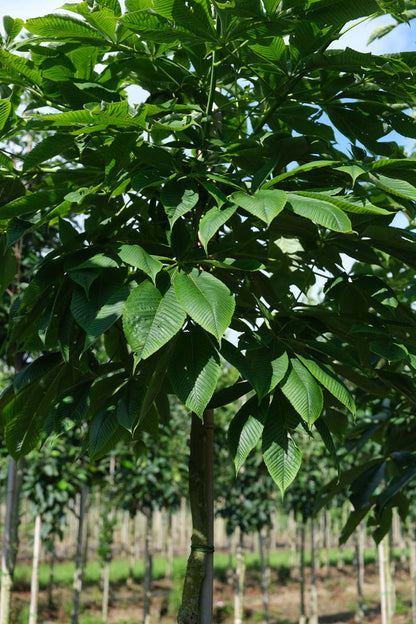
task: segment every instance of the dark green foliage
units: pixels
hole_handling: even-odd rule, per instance
[[[18,144],[21,137],[33,132],[35,147],[27,154],[18,149],[14,163],[0,153],[1,187],[0,225],[6,261],[0,279],[3,290],[15,265],[9,247],[25,232],[59,223],[59,242],[39,260],[30,283],[13,306],[5,350],[29,354],[36,363],[52,352],[52,364],[29,390],[14,384],[1,399],[1,417],[9,450],[16,458],[33,449],[43,437],[45,424],[71,404],[76,418],[89,424],[89,453],[98,459],[122,439],[140,440],[143,433],[157,434],[159,422],[169,427],[168,394],[176,394],[188,408],[201,415],[211,401],[227,403],[243,389],[246,402],[231,428],[238,463],[261,441],[265,464],[283,492],[298,473],[305,436],[316,431],[334,456],[334,436],[340,435],[339,421],[329,416],[345,408],[354,413],[353,388],[384,400],[393,394],[415,403],[412,356],[416,339],[416,318],[411,304],[391,282],[391,274],[374,275],[391,261],[415,268],[415,234],[391,225],[398,210],[413,220],[416,195],[415,162],[396,141],[384,141],[391,131],[414,138],[416,125],[408,113],[416,98],[408,77],[414,74],[416,59],[414,52],[379,56],[332,48],[348,20],[392,13],[397,21],[408,19],[411,3],[366,1],[232,2],[161,0],[130,0],[124,15],[115,0],[71,4],[66,13],[27,20],[28,38],[16,40],[21,22],[7,20],[7,38],[0,52],[1,74],[0,131],[6,144]],[[220,353],[241,375],[221,394],[214,395],[221,368]],[[150,93],[137,107],[128,104],[125,88],[139,84]],[[351,145],[341,149],[333,142],[335,128]],[[362,264],[347,272],[343,266],[343,254]],[[235,347],[223,335],[229,327],[238,332]],[[75,215],[83,215],[81,233],[69,223]],[[22,98],[31,114],[22,116],[19,107]],[[324,284],[319,302],[309,295]]]

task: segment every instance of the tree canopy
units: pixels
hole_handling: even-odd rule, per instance
[[[291,484],[301,464],[301,441],[316,429],[332,453],[338,413],[355,413],[354,387],[376,397],[388,397],[393,390],[414,403],[413,379],[416,332],[413,295],[405,299],[396,294],[389,275],[376,273],[390,260],[412,269],[415,265],[415,235],[412,229],[416,196],[415,160],[400,146],[400,136],[416,138],[414,83],[416,52],[373,55],[336,47],[347,22],[391,13],[398,23],[413,18],[414,2],[298,0],[127,0],[124,14],[118,0],[90,0],[63,6],[67,12],[21,21],[6,17],[0,57],[1,204],[0,209],[1,249],[0,284],[5,292],[15,272],[14,243],[45,226],[58,226],[59,242],[51,251],[46,246],[28,286],[13,298],[2,352],[25,354],[27,366],[3,392],[0,399],[1,421],[8,450],[16,459],[39,445],[46,423],[68,416],[89,423],[88,451],[92,457],[101,457],[121,439],[139,439],[143,431],[155,433],[158,422],[169,423],[168,394],[176,394],[188,409],[202,417],[204,410],[245,398],[231,425],[231,446],[241,463],[261,439],[264,462],[282,492]],[[241,378],[216,392],[223,361],[235,366]],[[138,84],[150,93],[142,104],[129,104],[126,88]],[[391,225],[398,211],[410,219],[407,229]],[[310,288],[324,283],[322,298],[309,299]],[[360,270],[345,270],[345,255],[360,264]],[[21,149],[27,135],[32,136],[30,149]],[[334,129],[344,137],[342,145],[336,143]]]

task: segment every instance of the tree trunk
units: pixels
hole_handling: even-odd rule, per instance
[[[189,469],[189,490],[193,529],[191,545],[191,552],[189,556],[182,597],[182,602],[178,616],[178,624],[212,624],[213,598],[213,443],[214,415],[213,410],[205,410],[203,422],[193,413],[192,418]]]
[[[259,539],[259,546],[261,567],[262,589],[263,611],[263,621],[268,624],[269,620],[269,577],[268,566],[266,561],[266,557],[264,539],[261,529],[258,533]]]
[[[355,554],[354,559],[355,570],[357,589],[357,596],[358,608],[356,614],[356,620],[359,624],[363,624],[364,620],[363,601],[363,592],[362,579],[363,575],[361,570],[362,564],[361,548],[362,544],[361,539],[361,527],[359,526],[355,532],[354,537]]]
[[[414,522],[410,520],[409,525],[410,559],[410,570],[411,584],[412,606],[412,623],[416,624],[416,546],[415,529]]]
[[[127,586],[130,587],[134,584],[134,570],[136,559],[135,527],[136,523],[136,516],[129,515],[128,545],[129,559],[129,566],[127,582]]]
[[[152,544],[152,526],[153,514],[151,509],[146,509],[144,513],[145,513],[146,522],[145,527],[145,569],[143,586],[144,596],[143,619],[143,624],[150,624],[151,595],[152,579],[152,553],[153,549]]]
[[[295,569],[299,568],[300,564],[299,552],[297,547],[298,535],[298,525],[296,521],[295,513],[291,510],[288,516],[288,523],[287,528],[290,547],[289,566],[291,569]]]
[[[166,547],[166,554],[167,560],[165,572],[165,579],[171,581],[173,577],[173,571],[174,549],[173,539],[172,524],[172,514],[168,509],[167,514],[167,524]]]
[[[41,517],[40,513],[37,513],[35,521],[33,552],[33,557],[31,581],[31,591],[29,617],[29,624],[37,624],[38,606],[39,582],[39,563],[40,557],[41,535]]]
[[[17,462],[10,457],[9,462],[6,502],[6,507],[2,556],[1,586],[0,597],[0,624],[9,624],[11,612],[11,603],[14,573],[18,547],[19,504],[21,488],[23,477],[23,465],[22,460]]]
[[[109,473],[109,498],[111,499],[104,504],[104,513],[109,515],[104,519],[104,523],[105,554],[105,559],[102,572],[102,618],[104,622],[108,622],[108,611],[110,595],[110,566],[112,558],[112,550],[114,526],[115,510],[112,502],[114,494],[115,457],[113,454],[110,458]]]
[[[108,612],[110,593],[110,561],[105,561],[102,570],[102,620],[106,623],[108,620]]]
[[[325,577],[329,577],[330,567],[330,559],[329,555],[330,541],[330,514],[329,510],[325,509],[323,511],[323,534],[324,568],[324,572]]]
[[[299,624],[306,624],[305,594],[305,521],[302,519],[301,525],[299,530],[300,532],[300,576],[300,609]]]
[[[318,594],[317,590],[316,567],[315,537],[315,524],[313,516],[310,521],[311,535],[311,577],[310,600],[310,613],[309,624],[318,624]]]
[[[55,563],[55,535],[52,538],[51,550],[50,555],[50,571],[48,587],[48,609],[54,609],[54,604],[53,595],[54,585]]]
[[[243,534],[240,528],[238,530],[238,541],[236,547],[236,565],[235,584],[234,607],[234,624],[243,624],[244,604],[244,592],[245,570],[245,562],[243,538]]]
[[[394,603],[393,588],[390,564],[390,554],[389,537],[387,534],[380,542],[378,546],[379,564],[380,586],[381,623],[382,624],[392,624],[393,618],[393,610]]]
[[[360,562],[359,566],[360,580],[360,584],[363,591],[364,586],[365,576],[365,558],[366,536],[366,527],[364,523],[365,522],[361,522],[359,526],[359,550]]]
[[[75,558],[75,568],[73,586],[73,603],[71,613],[71,624],[78,624],[80,608],[80,600],[83,580],[84,562],[84,554],[86,538],[87,520],[87,508],[88,490],[85,485],[81,490],[79,497],[78,525],[76,551]]]

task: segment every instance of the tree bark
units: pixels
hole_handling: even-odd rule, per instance
[[[167,514],[167,524],[166,547],[166,554],[167,560],[165,572],[165,579],[171,581],[173,577],[173,571],[174,549],[173,539],[172,524],[172,514],[168,509]]]
[[[300,576],[300,609],[299,624],[306,624],[305,594],[305,523],[303,519],[299,530],[300,534]]]
[[[236,547],[236,565],[235,584],[234,607],[234,624],[243,624],[244,604],[244,592],[245,570],[245,560],[244,553],[243,534],[240,528],[238,530],[238,541]]]
[[[39,565],[40,557],[41,535],[41,517],[40,513],[37,513],[35,520],[33,551],[32,573],[31,578],[31,595],[30,599],[29,622],[28,624],[37,624],[38,606],[39,582]]]
[[[214,415],[213,410],[205,410],[203,422],[193,413],[192,418],[189,469],[189,488],[193,530],[191,541],[191,552],[189,556],[183,591],[181,606],[178,615],[178,624],[211,624],[212,620],[213,600],[213,472],[213,441]]]
[[[268,566],[266,561],[266,557],[264,539],[261,529],[258,533],[259,539],[259,545],[261,568],[262,590],[263,612],[263,623],[268,624],[269,620],[269,579]]]
[[[363,589],[362,582],[363,574],[361,569],[362,565],[361,546],[362,546],[361,537],[361,530],[360,525],[355,532],[354,537],[355,554],[354,559],[355,570],[357,591],[357,598],[358,606],[356,614],[356,619],[359,624],[363,624],[364,620],[363,601]]]
[[[102,594],[102,618],[104,622],[108,622],[108,611],[110,595],[110,566],[112,558],[112,551],[113,535],[115,510],[112,503],[114,492],[115,457],[113,454],[110,458],[109,473],[109,480],[110,490],[109,495],[111,500],[104,505],[104,513],[108,513],[108,518],[104,520],[104,523],[109,522],[110,535],[106,535],[105,539],[109,538],[110,543],[105,545],[108,547],[105,559],[102,574],[102,581],[103,585]]]
[[[309,624],[318,624],[318,594],[317,590],[316,567],[315,537],[315,524],[313,516],[310,521],[311,539],[311,577],[310,600],[310,613]]]
[[[392,624],[393,619],[394,603],[393,587],[390,564],[390,554],[389,535],[386,535],[380,542],[378,546],[379,564],[380,588],[381,624]]]
[[[153,550],[152,545],[152,526],[153,514],[151,509],[146,509],[144,513],[145,513],[146,522],[145,527],[145,570],[143,587],[144,595],[143,620],[143,624],[150,624],[151,595],[152,577],[152,566],[153,568],[152,553]]]
[[[82,592],[84,564],[84,552],[86,539],[88,490],[86,486],[81,488],[79,499],[78,526],[75,560],[75,568],[73,586],[73,603],[71,613],[71,624],[78,624],[79,618],[81,590]]]
[[[23,479],[23,460],[17,462],[10,456],[9,463],[6,502],[6,508],[2,557],[1,587],[0,596],[0,624],[9,624],[11,615],[11,602],[13,585],[14,573],[18,548],[19,507],[21,487]]]
[[[330,567],[330,559],[329,555],[330,543],[330,514],[329,510],[325,509],[323,511],[323,539],[324,561],[324,572],[325,577],[329,577]]]
[[[135,534],[136,516],[129,515],[128,545],[129,559],[129,566],[127,582],[127,586],[130,587],[134,584],[134,569],[136,561],[136,553]]]
[[[55,536],[52,537],[52,542],[50,556],[50,571],[48,587],[48,605],[49,609],[53,609],[54,607],[53,593],[54,587],[55,562]]]

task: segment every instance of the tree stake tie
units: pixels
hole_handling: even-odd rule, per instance
[[[192,549],[190,550],[199,552],[208,553],[210,554],[215,552],[215,550],[214,546],[210,545],[197,544],[193,545],[192,543],[191,548]]]

